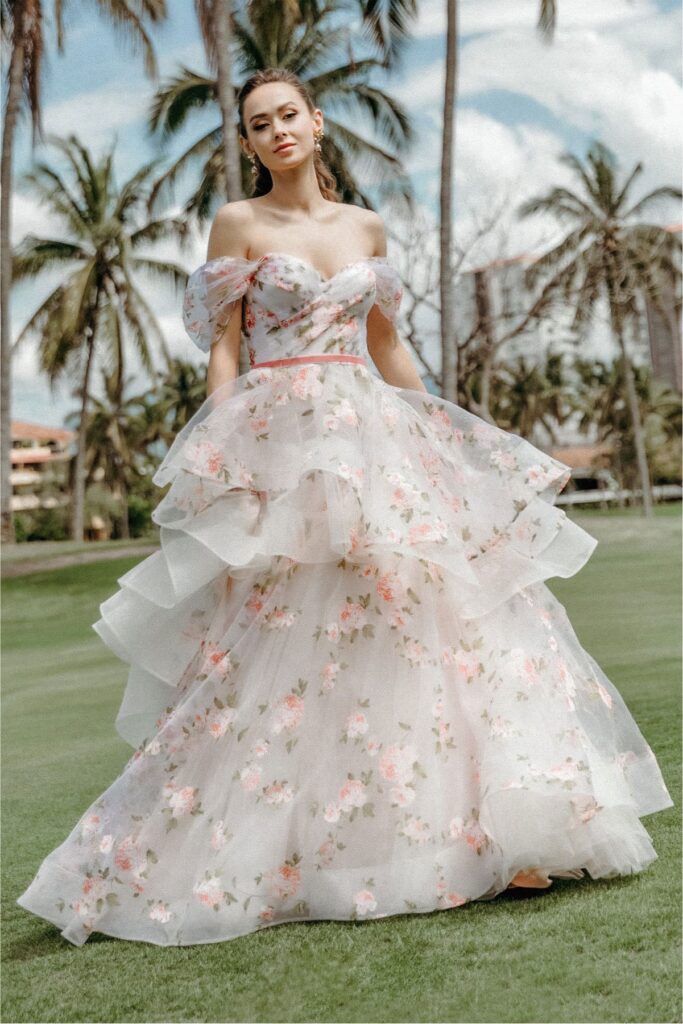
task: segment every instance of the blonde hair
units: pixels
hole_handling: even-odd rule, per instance
[[[238,94],[239,130],[243,138],[247,139],[247,132],[243,117],[244,103],[249,94],[261,85],[273,82],[282,82],[292,85],[303,99],[311,113],[315,110],[315,105],[307,88],[297,75],[287,69],[277,68],[268,68],[256,72],[245,81]],[[326,200],[337,202],[341,201],[337,188],[337,182],[319,150],[314,150],[314,168],[321,193]],[[256,167],[258,172],[255,178],[252,197],[264,195],[272,190],[272,178],[269,171],[256,156]]]

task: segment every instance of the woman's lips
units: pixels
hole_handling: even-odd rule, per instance
[[[286,151],[294,147],[295,143],[287,143],[289,144],[284,144],[276,149],[274,152],[278,153]]]

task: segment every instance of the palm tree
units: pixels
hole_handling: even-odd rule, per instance
[[[232,0],[195,0],[195,8],[210,69],[216,73],[216,87],[218,103],[221,114],[223,161],[226,200],[230,202],[243,197],[242,189],[239,146],[236,129],[236,109],[235,96],[232,80],[232,31],[233,9]]]
[[[525,275],[529,288],[546,275],[543,294],[558,294],[575,307],[572,329],[579,331],[587,326],[600,300],[607,299],[611,327],[623,360],[624,383],[633,429],[638,469],[643,495],[643,511],[646,516],[652,515],[652,501],[648,465],[631,360],[626,348],[625,331],[628,323],[639,323],[638,299],[647,299],[662,313],[661,293],[667,282],[674,286],[681,272],[676,265],[681,243],[674,233],[658,226],[635,220],[646,206],[662,198],[681,198],[681,190],[667,186],[657,188],[630,206],[630,186],[643,169],[640,161],[623,184],[619,184],[615,157],[602,143],[595,142],[589,151],[585,167],[572,153],[565,153],[561,160],[574,171],[580,182],[582,194],[563,188],[555,188],[545,195],[531,198],[519,208],[519,217],[525,217],[540,212],[549,212],[570,225],[569,231],[558,244],[528,268]]]
[[[28,0],[2,1],[2,29],[3,43],[10,46],[1,161],[0,232],[0,422],[0,536],[3,542],[11,542],[15,540],[11,500],[11,338],[10,306],[11,254],[10,246],[11,228],[10,221],[14,135],[23,97],[27,96],[32,123],[34,143],[40,124],[40,90],[39,86],[43,46],[42,21],[39,7]]]
[[[440,298],[440,323],[442,396],[453,402],[458,402],[460,370],[455,332],[454,272],[452,259],[453,247],[453,176],[455,145],[455,114],[456,110],[458,43],[458,0],[446,0],[446,42],[440,184],[439,246],[440,252],[439,286]],[[553,40],[557,17],[556,0],[539,0],[539,12],[537,28],[543,40],[547,43]]]
[[[14,533],[11,504],[10,465],[11,433],[11,336],[10,295],[12,262],[11,249],[11,206],[14,136],[23,101],[27,106],[32,126],[32,146],[39,139],[44,142],[41,114],[42,58],[45,45],[43,8],[39,0],[1,0],[2,38],[10,53],[7,81],[0,176],[0,503],[0,538],[4,541],[13,541]],[[145,0],[141,5],[125,0],[95,0],[95,6],[111,23],[143,48],[146,73],[156,77],[156,62],[153,49],[144,22],[158,23],[166,17],[166,0]],[[64,51],[63,0],[55,0],[54,8],[57,34],[57,47],[60,54]]]
[[[91,395],[90,400],[92,407],[88,413],[85,434],[85,485],[97,480],[99,471],[103,483],[117,500],[120,510],[119,536],[123,539],[129,539],[128,494],[133,477],[138,475],[136,464],[136,438],[134,426],[140,404],[144,399],[145,395],[123,397],[128,381],[122,379],[117,365],[111,373],[102,368],[102,398]],[[80,409],[68,414],[66,421],[69,427],[78,428],[80,421]]]
[[[452,185],[455,142],[455,117],[457,72],[458,10],[457,0],[446,0],[447,21],[446,42],[446,68],[444,94],[440,186],[440,269],[439,276],[440,298],[440,323],[442,362],[442,396],[450,401],[457,402],[458,382],[458,354],[455,342],[454,321],[455,308],[452,260],[453,236],[453,189]]]
[[[529,362],[525,356],[518,356],[514,361],[500,363],[492,380],[492,399],[496,424],[533,441],[538,427],[543,427],[551,444],[558,444],[556,425],[564,425],[575,406],[568,396],[567,378],[564,363],[564,355],[560,352],[547,351],[543,363]]]
[[[82,540],[87,418],[91,373],[96,355],[106,358],[122,379],[127,359],[123,333],[128,330],[143,367],[153,373],[153,349],[160,351],[168,361],[169,354],[161,328],[134,279],[139,272],[169,282],[179,291],[187,282],[187,273],[175,263],[137,253],[156,241],[174,238],[186,243],[188,230],[184,218],[144,219],[145,205],[156,161],[144,165],[117,191],[112,168],[114,146],[97,164],[73,134],[66,140],[53,135],[48,138],[65,155],[72,172],[70,183],[46,164],[40,163],[24,177],[65,227],[60,238],[25,237],[17,248],[13,262],[13,275],[16,281],[58,268],[63,269],[64,279],[48,296],[18,335],[15,348],[31,335],[38,336],[40,365],[53,385],[62,375],[79,376],[81,400],[72,507],[72,538]]]
[[[578,429],[583,432],[594,429],[598,443],[610,442],[614,455],[613,471],[624,487],[634,487],[637,482],[637,466],[632,418],[625,398],[623,385],[624,375],[623,358],[620,356],[611,363],[578,357],[573,364],[578,378],[577,394],[577,407],[581,414]],[[644,442],[653,477],[662,476],[680,482],[681,411],[681,393],[671,389],[664,382],[654,379],[651,366],[642,365],[633,367],[640,417],[644,427]]]
[[[171,360],[164,369],[160,382],[158,402],[160,422],[166,424],[162,435],[168,444],[199,409],[206,398],[206,386],[205,373],[201,372],[197,364],[175,358]]]
[[[279,0],[250,0],[247,16],[232,19],[240,72],[246,75],[269,66],[285,67],[297,73],[308,86],[316,104],[326,109],[323,155],[336,176],[343,200],[371,207],[373,201],[359,183],[351,166],[355,161],[379,180],[378,193],[395,191],[408,200],[412,192],[398,153],[413,137],[405,108],[387,93],[367,80],[373,70],[384,67],[384,60],[376,57],[356,58],[343,49],[348,46],[348,28],[332,21],[338,5],[332,0],[323,4],[313,0],[283,3]],[[200,184],[185,205],[185,212],[197,217],[200,223],[211,217],[217,196],[222,193],[223,158],[222,129],[217,125],[192,144],[160,178],[149,199],[153,205],[164,191],[169,190],[183,171],[194,161],[201,161]],[[182,66],[180,73],[156,94],[148,122],[150,132],[158,133],[163,143],[184,127],[197,108],[211,107],[217,100],[217,81]],[[359,133],[352,118],[367,114],[382,142],[372,140]],[[249,190],[250,174],[249,161],[242,160],[243,189]],[[350,114],[350,119],[339,119],[338,114]]]

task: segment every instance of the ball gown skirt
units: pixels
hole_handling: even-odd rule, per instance
[[[18,905],[54,923],[68,941],[81,946],[93,931],[162,946],[217,942],[284,922],[320,919],[359,920],[458,907],[502,893],[520,871],[536,870],[541,877],[604,878],[641,872],[658,857],[640,818],[673,805],[657,761],[617,690],[585,649],[545,580],[576,574],[598,543],[553,503],[571,474],[568,467],[527,442],[438,397],[389,385],[371,371],[366,346],[366,316],[375,303],[390,321],[397,317],[401,296],[399,277],[383,257],[359,259],[328,279],[301,258],[274,252],[254,260],[221,257],[200,266],[189,278],[182,311],[189,337],[206,353],[240,300],[251,369],[213,392],[175,440],[153,479],[165,492],[154,512],[161,548],[122,576],[92,628],[130,668],[116,727],[135,751],[111,786],[87,808],[65,841],[43,860]]]

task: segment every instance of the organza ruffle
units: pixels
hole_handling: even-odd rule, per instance
[[[312,564],[346,557],[361,562],[388,551],[430,562],[452,577],[458,613],[466,619],[487,613],[525,585],[554,576],[572,576],[590,556],[598,542],[552,503],[569,478],[570,469],[521,438],[488,424],[454,404],[420,392],[394,388],[373,378],[366,367],[310,363],[252,371],[214,393],[177,437],[153,480],[160,486],[172,485],[153,515],[160,527],[199,541],[213,557],[233,569],[262,568],[277,554]],[[168,570],[159,590],[167,594],[169,579],[179,597],[192,593],[192,572],[188,572],[187,551],[167,534],[163,549]],[[198,571],[197,584],[206,582],[205,572]]]
[[[247,577],[269,568],[281,555],[303,565],[341,562],[381,564],[392,555],[419,562],[425,572],[446,582],[451,605],[461,621],[488,614],[526,586],[555,576],[570,577],[584,565],[598,542],[552,503],[569,476],[570,469],[518,436],[502,431],[450,402],[419,392],[391,387],[357,364],[311,363],[250,371],[214,392],[177,437],[155,475],[154,483],[170,487],[152,515],[160,529],[161,549],[117,580],[121,589],[100,606],[101,619],[93,626],[105,642],[133,667],[117,725],[122,736],[135,745],[142,737],[136,723],[143,710],[145,723],[168,702],[198,639],[188,621],[216,601],[216,589],[226,585],[226,576]]]

